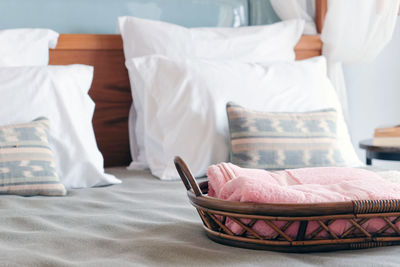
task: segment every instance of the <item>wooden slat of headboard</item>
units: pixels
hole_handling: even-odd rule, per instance
[[[308,58],[321,55],[322,51],[322,43],[320,39],[319,35],[304,35],[296,46],[295,49],[296,55],[296,59],[299,60]]]
[[[121,35],[111,34],[61,34],[59,38],[56,50],[123,50],[123,45]]]
[[[316,0],[315,5],[316,3],[315,12],[315,22],[318,34],[319,33],[321,33],[324,24],[325,18],[327,12],[328,6],[328,1],[326,0]]]
[[[122,43],[122,39],[120,35],[96,34],[97,35],[83,34],[64,34],[60,35],[59,42],[57,50],[116,50],[118,51],[123,49]],[[295,48],[296,52],[296,57],[298,60],[320,55],[321,53],[322,44],[319,36],[313,35],[303,36]]]
[[[94,66],[94,79],[91,89],[89,93],[96,105],[93,121],[94,129],[99,148],[103,155],[105,160],[105,166],[121,166],[128,165],[130,161],[128,130],[128,117],[129,111],[132,101],[128,74],[124,64],[124,57],[122,45],[122,40],[120,35],[85,34],[61,34],[56,50],[50,50],[50,65],[84,64]],[[319,36],[303,36],[295,48],[297,59],[303,59],[320,55],[322,46]]]
[[[108,34],[61,34],[59,38],[58,44],[56,50],[122,50],[123,48],[122,39],[120,35]],[[303,35],[298,43],[295,48],[297,54],[305,50],[315,50],[316,52],[321,51],[322,44],[318,35]]]

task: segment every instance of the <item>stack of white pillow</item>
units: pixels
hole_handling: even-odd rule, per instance
[[[94,109],[94,104],[88,94],[93,79],[93,67],[81,65],[59,66],[48,66],[49,60],[49,48],[55,48],[59,34],[53,31],[44,29],[14,29],[16,30],[0,30],[0,125],[23,123],[29,122],[40,117],[47,117],[50,122],[49,141],[54,157],[57,172],[62,183],[68,188],[79,188],[121,183],[116,177],[104,173],[103,158],[97,146],[92,125],[92,120]]]
[[[131,150],[133,161],[129,168],[134,169],[150,168],[152,174],[162,179],[177,179],[178,175],[173,164],[173,158],[179,154],[188,164],[196,177],[205,175],[207,167],[212,164],[229,160],[229,135],[225,104],[230,101],[251,109],[272,112],[300,112],[331,108],[336,109],[338,114],[337,137],[341,152],[347,166],[358,166],[360,162],[352,147],[340,104],[334,89],[327,77],[325,58],[319,57],[295,62],[294,48],[303,33],[304,22],[300,20],[286,21],[270,25],[235,28],[186,28],[172,24],[129,17],[120,17],[119,22],[119,30],[123,38],[126,63],[129,73],[134,103],[129,117]]]

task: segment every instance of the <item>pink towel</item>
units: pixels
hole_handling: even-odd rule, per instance
[[[400,187],[383,179],[373,172],[361,169],[336,167],[305,168],[271,172],[263,170],[241,168],[230,163],[222,163],[217,165],[213,165],[208,168],[207,175],[209,179],[209,196],[232,201],[264,203],[306,203],[335,202],[357,200],[371,200],[400,199]],[[252,228],[259,234],[267,237],[275,235],[275,231],[263,222],[259,221]],[[328,227],[339,236],[351,226],[346,220],[337,220]],[[373,219],[364,224],[368,231],[375,231],[387,224],[381,219]],[[242,227],[228,219],[225,224],[235,233],[240,233]],[[295,237],[299,224],[295,223],[285,231],[290,236]],[[308,234],[319,227],[318,222],[310,222],[306,234]],[[280,221],[275,223],[278,227],[283,226],[286,222]],[[321,232],[320,237],[328,236],[326,232]],[[389,228],[388,232],[394,231]],[[400,222],[395,225],[400,226]]]

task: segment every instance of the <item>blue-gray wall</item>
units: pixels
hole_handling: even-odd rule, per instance
[[[272,23],[280,21],[279,17],[278,17],[273,9],[269,0],[250,0],[248,1],[249,11],[249,24],[252,25],[257,25],[272,24]]]
[[[210,26],[240,26],[252,24],[268,24],[279,20],[271,7],[269,0],[0,0],[0,29],[28,27],[50,28],[61,33],[115,33],[117,16],[128,15],[171,22],[189,27]]]

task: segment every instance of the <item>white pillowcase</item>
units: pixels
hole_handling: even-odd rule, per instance
[[[68,66],[15,67],[0,68],[0,125],[6,125],[31,121],[39,117],[47,117],[50,122],[50,134],[49,139],[51,147],[55,156],[56,168],[62,183],[68,188],[79,188],[121,183],[116,177],[104,173],[103,164],[103,158],[97,147],[92,124],[92,118],[95,106],[88,94],[93,76],[93,67],[81,65],[72,65]]]
[[[196,28],[187,28],[174,24],[159,21],[142,19],[131,17],[120,17],[118,21],[118,29],[122,36],[123,40],[125,58],[128,59],[148,55],[158,54],[167,56],[174,59],[195,58],[237,60],[237,61],[252,62],[278,61],[295,60],[295,55],[294,48],[303,33],[304,25],[304,20],[289,20],[269,25],[245,27],[234,28],[222,27]]]
[[[44,65],[48,65],[49,61],[49,48],[55,48],[58,40],[59,34],[54,31],[46,29],[13,29],[9,30],[0,30],[0,67],[9,66],[25,66]]]
[[[253,64],[230,61],[212,61],[195,59],[175,60],[160,56],[149,56],[130,60],[130,64],[135,67],[135,83],[144,88],[144,125],[146,134],[144,144],[148,162],[152,173],[162,179],[173,179],[178,178],[173,162],[174,156],[179,155],[185,159],[196,177],[204,175],[208,166],[218,162],[227,161],[229,157],[229,132],[225,106],[228,101],[233,101],[244,107],[267,112],[301,112],[331,108],[336,109],[338,114],[337,126],[338,143],[347,166],[359,166],[361,163],[354,152],[343,116],[342,109],[335,91],[327,77],[325,57],[318,57],[301,61],[276,63],[268,65]]]
[[[144,145],[143,106],[143,94],[145,89],[134,84],[135,77],[131,64],[131,58],[157,54],[167,56],[173,59],[200,58],[222,60],[232,60],[246,62],[295,61],[295,55],[294,48],[303,33],[304,25],[304,20],[289,20],[270,25],[234,28],[188,28],[164,22],[128,17],[120,17],[118,25],[123,39],[125,57],[130,79],[134,105],[131,108],[129,122],[131,153],[133,161],[129,168],[134,169],[140,169],[148,166],[146,158]]]

